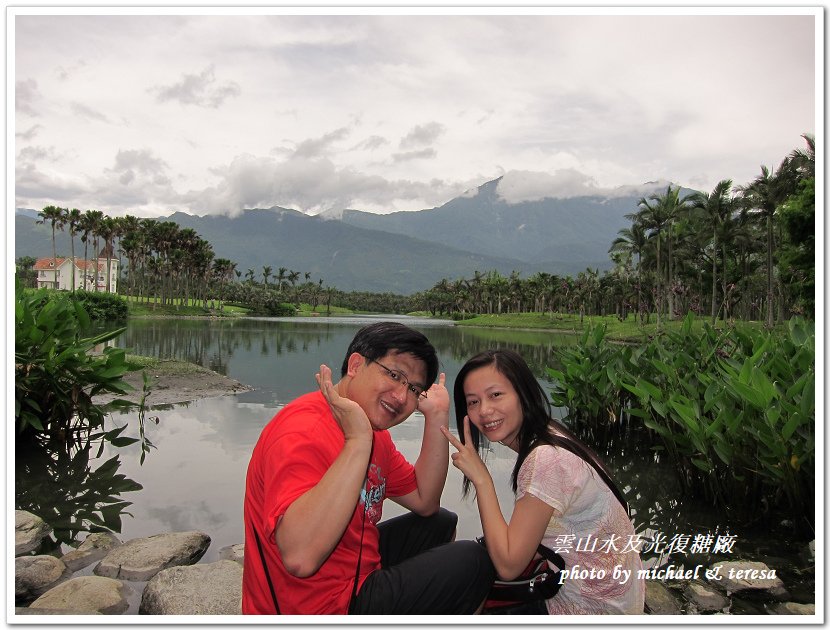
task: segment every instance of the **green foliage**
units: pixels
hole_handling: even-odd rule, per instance
[[[30,256],[21,256],[15,260],[15,270],[16,276],[25,287],[30,288],[36,288],[37,282],[37,272],[33,269],[37,259]]]
[[[37,515],[50,525],[58,543],[72,544],[79,532],[110,530],[117,533],[121,531],[121,520],[131,502],[125,501],[119,496],[123,493],[141,490],[142,486],[119,472],[120,460],[115,456],[94,467],[96,457],[89,441],[76,448],[66,444],[59,448],[37,444],[16,458],[15,485],[15,507]]]
[[[569,409],[567,420],[585,425],[593,429],[608,423],[616,422],[628,397],[622,387],[620,375],[625,371],[631,360],[631,348],[624,346],[614,346],[606,341],[606,326],[598,325],[585,330],[577,344],[560,348],[558,355],[563,369],[548,369],[549,374],[557,383],[551,393],[551,400],[555,406]]]
[[[809,523],[813,513],[815,464],[815,357],[813,324],[800,318],[791,319],[787,331],[765,331],[745,326],[719,331],[706,324],[695,326],[691,313],[678,328],[635,348],[608,343],[603,326],[587,331],[578,344],[560,350],[561,369],[549,371],[558,382],[552,392],[552,403],[567,408],[570,424],[592,430],[625,417],[646,427],[656,450],[672,462],[684,492],[746,517],[759,517],[775,507]]]
[[[128,306],[126,300],[122,297],[118,295],[110,293],[96,292],[77,290],[73,295],[74,299],[79,302],[81,306],[86,312],[92,321],[121,321],[127,319],[128,311]]]
[[[783,287],[788,295],[791,310],[807,317],[814,317],[815,283],[815,178],[810,178],[800,182],[798,191],[780,210],[779,219],[783,234],[782,242],[779,247],[778,268]]]
[[[123,348],[104,347],[99,354],[96,349],[121,334],[124,328],[88,338],[81,338],[81,331],[89,327],[90,318],[82,306],[65,295],[50,294],[43,290],[25,293],[18,283],[15,298],[15,420],[18,439],[34,435],[43,435],[68,440],[103,426],[105,415],[103,410],[92,402],[92,397],[100,392],[126,393],[132,389],[122,378],[128,369]]]

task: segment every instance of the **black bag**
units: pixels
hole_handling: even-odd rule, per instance
[[[534,601],[551,599],[560,589],[559,571],[564,570],[566,565],[562,556],[545,546],[540,544],[537,551],[540,558],[534,557],[520,575],[511,580],[503,580],[496,578],[484,606],[484,611],[490,611]],[[484,538],[480,537],[476,541],[485,546]],[[551,569],[549,562],[557,567],[558,571]]]

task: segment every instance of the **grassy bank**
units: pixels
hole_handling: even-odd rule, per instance
[[[466,326],[521,329],[550,330],[562,333],[580,334],[590,327],[596,325],[605,325],[606,335],[609,339],[632,341],[645,341],[655,336],[658,331],[656,318],[652,316],[647,324],[641,325],[633,315],[621,321],[616,315],[598,316],[586,316],[582,318],[578,315],[555,313],[516,313],[518,314],[481,315],[456,322],[458,326]],[[666,332],[680,329],[683,324],[683,319],[661,321],[661,330]],[[692,329],[699,332],[707,318],[696,318],[692,325]],[[715,325],[716,329],[728,327],[729,323],[718,321]],[[747,325],[761,327],[761,322],[743,322]]]
[[[148,303],[145,298],[139,298],[122,296],[128,302],[128,315],[132,317],[238,317],[254,314],[251,309],[234,303],[224,303],[221,309],[218,308],[218,303],[208,302],[209,307],[205,309],[202,300],[190,300],[186,303],[180,299],[175,299],[167,305],[152,301]],[[324,316],[328,314],[335,315],[350,314],[354,312],[349,309],[338,307],[331,307],[330,311],[324,306],[319,305],[314,309],[310,304],[301,303],[294,316],[305,317]]]

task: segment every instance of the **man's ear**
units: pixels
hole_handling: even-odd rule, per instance
[[[354,377],[358,369],[363,365],[365,365],[367,361],[365,357],[359,353],[353,352],[349,357],[347,363],[347,376]]]

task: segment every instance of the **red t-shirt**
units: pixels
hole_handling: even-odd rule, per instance
[[[245,546],[242,597],[242,614],[274,614],[275,610],[253,532],[255,527],[265,554],[281,614],[347,614],[358,561],[365,498],[369,499],[360,558],[360,583],[380,566],[377,524],[382,517],[382,503],[385,498],[406,495],[417,488],[414,468],[395,448],[388,431],[375,431],[367,483],[344,535],[329,557],[315,574],[306,578],[297,578],[285,572],[275,540],[275,528],[279,519],[294,501],[316,485],[342,450],[345,440],[343,432],[331,413],[328,403],[319,391],[299,397],[278,412],[264,429],[253,451],[247,474],[244,508]]]

